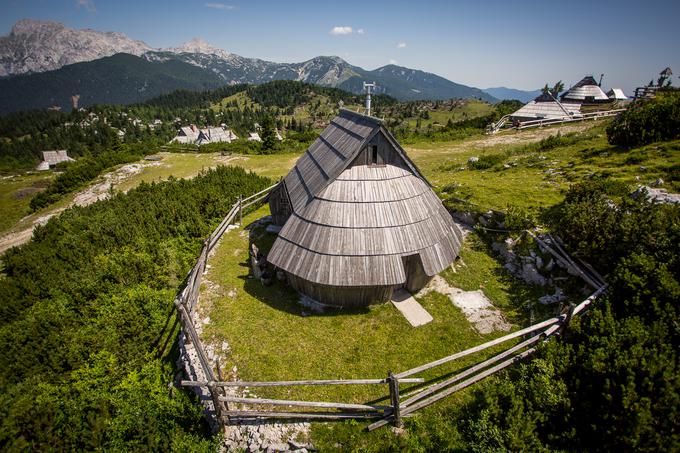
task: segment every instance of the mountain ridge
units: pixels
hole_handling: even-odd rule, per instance
[[[541,89],[533,90],[521,90],[501,86],[503,87],[494,87],[481,89],[486,93],[500,100],[518,100],[527,103],[534,99],[542,93]]]
[[[403,101],[427,99],[476,98],[492,103],[498,100],[480,89],[456,83],[432,73],[389,64],[371,71],[354,66],[337,56],[320,56],[298,63],[280,63],[241,56],[216,47],[199,38],[195,38],[176,47],[155,50],[142,41],[135,41],[120,33],[70,29],[57,22],[34,21],[27,19],[16,23],[8,36],[0,37],[0,74],[23,88],[24,93],[31,91],[31,80],[48,81],[45,77],[30,77],[46,73],[64,81],[62,69],[76,80],[82,80],[79,69],[91,75],[97,74],[97,69],[87,66],[69,67],[78,63],[90,63],[122,53],[129,54],[152,63],[165,63],[165,68],[177,67],[180,72],[176,77],[169,74],[160,85],[144,76],[160,67],[149,66],[132,59],[116,59],[128,62],[131,66],[124,68],[119,64],[111,68],[121,74],[107,74],[109,81],[126,74],[134,80],[143,80],[155,94],[163,94],[158,90],[184,88],[192,84],[183,78],[187,70],[183,65],[170,65],[171,60],[199,68],[205,73],[197,77],[202,82],[219,78],[223,84],[260,84],[275,80],[293,80],[346,90],[355,93],[362,93],[364,81],[377,82],[376,93],[387,94]],[[113,96],[110,100],[131,98],[131,91],[136,99],[145,94],[133,86],[119,88],[120,96]],[[19,100],[11,98],[12,109],[35,108],[46,100],[27,103],[24,108]],[[68,95],[81,95],[81,105],[88,105],[87,99],[99,98],[97,93],[74,91]],[[73,90],[96,89],[95,85],[65,80]],[[71,100],[57,99],[55,105],[66,106]],[[173,88],[167,83],[174,78],[179,84]]]

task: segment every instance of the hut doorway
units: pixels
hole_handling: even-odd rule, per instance
[[[422,260],[419,254],[414,254],[402,257],[402,262],[404,266],[404,271],[406,276],[406,280],[403,286],[409,292],[414,293],[423,288],[429,280],[429,278],[425,272],[423,267]]]

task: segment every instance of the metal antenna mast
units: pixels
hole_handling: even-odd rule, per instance
[[[366,104],[365,111],[366,115],[370,116],[371,114],[371,88],[373,88],[376,86],[375,82],[371,83],[368,83],[364,82],[363,85],[364,90],[366,90],[367,97],[366,98]]]

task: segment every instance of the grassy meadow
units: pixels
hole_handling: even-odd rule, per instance
[[[462,350],[503,334],[499,331],[483,336],[472,328],[461,311],[445,296],[432,292],[418,300],[434,319],[431,323],[414,329],[390,303],[359,309],[330,309],[320,314],[299,304],[297,292],[279,281],[267,288],[250,275],[248,248],[252,239],[262,251],[271,246],[275,237],[265,232],[256,220],[270,213],[267,205],[244,217],[245,230],[237,229],[226,233],[209,260],[210,267],[202,288],[200,307],[202,317],[211,319],[204,329],[204,339],[220,346],[226,340],[229,344],[229,352],[222,367],[231,378],[237,376],[242,380],[272,380],[382,378],[390,371],[399,372]],[[450,284],[471,290],[482,289],[506,314],[517,327],[525,322],[522,306],[532,290],[505,273],[500,264],[487,254],[482,243],[471,233],[462,252],[462,263],[442,275]],[[383,402],[386,386],[316,386],[279,389],[254,389],[258,396],[326,401]],[[422,376],[429,380],[462,368],[491,353],[486,351],[480,355],[440,367]],[[404,386],[405,391],[415,386]]]

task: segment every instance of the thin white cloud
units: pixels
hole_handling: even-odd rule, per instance
[[[336,26],[331,29],[330,34],[333,35],[339,36],[340,35],[345,35],[352,34],[353,30],[352,27],[348,26]]]
[[[397,44],[397,48],[406,48],[407,46],[408,45],[404,42],[400,42]]]
[[[230,10],[234,10],[237,8],[234,6],[221,3],[205,3],[205,7],[214,9],[230,11]]]
[[[76,6],[79,8],[83,8],[90,12],[95,12],[97,11],[94,3],[92,0],[76,0]]]
[[[397,64],[397,60],[393,59],[389,59],[389,64]]]
[[[357,34],[362,35],[365,33],[365,32],[363,28],[359,28],[358,30],[357,28]]]

